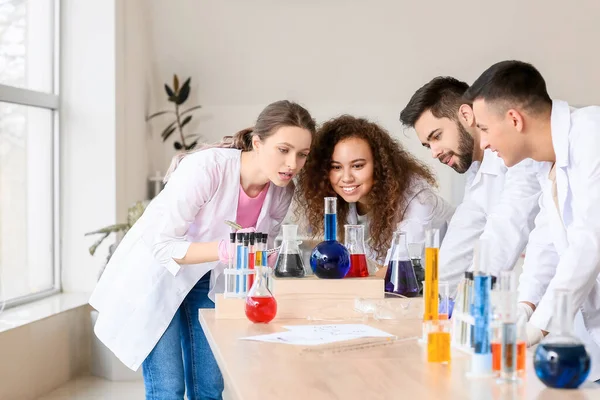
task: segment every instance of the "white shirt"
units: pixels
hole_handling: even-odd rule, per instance
[[[525,160],[510,169],[505,166],[501,158],[490,150],[485,150],[482,163],[474,162],[466,173],[467,177],[464,199],[457,208],[440,249],[439,264],[439,280],[450,282],[450,292],[454,293],[459,282],[464,277],[464,272],[472,268],[474,247],[480,238],[490,240],[494,245],[489,254],[489,273],[498,277],[499,271],[512,269],[526,245],[529,234],[533,228],[535,217],[539,211],[538,200],[542,191],[537,176],[542,165],[532,160]]]
[[[407,244],[414,243],[424,243],[425,239],[425,231],[430,226],[436,229],[440,229],[440,238],[442,238],[448,224],[454,212],[454,207],[437,194],[430,185],[420,180],[413,184],[405,195],[406,203],[406,209],[398,210],[400,221],[397,228],[407,233],[406,234]],[[349,210],[347,220],[349,224],[360,224],[365,225],[365,236],[369,238],[369,215],[360,216],[357,211],[356,203],[349,203]],[[367,248],[366,251],[367,258],[376,262],[381,265],[387,265],[387,260],[384,260],[377,256],[370,247],[368,241],[366,243]]]
[[[225,266],[217,262],[188,265],[180,265],[173,260],[183,258],[192,242],[210,242],[228,239],[230,228],[223,221],[236,219],[240,180],[240,150],[213,148],[190,154],[183,159],[160,194],[152,200],[141,217],[125,236],[111,258],[90,299],[90,304],[100,312],[94,330],[97,336],[123,363],[136,371],[165,331],[183,300],[200,278],[212,269],[209,297],[213,298],[223,280],[222,270]],[[291,203],[294,187],[292,183],[286,187],[270,185],[257,222],[256,231],[268,233],[270,248]]]
[[[592,371],[588,379],[595,380],[600,378],[600,215],[600,107],[571,108],[565,101],[555,100],[552,107],[551,124],[552,141],[556,157],[556,185],[558,204],[557,208],[552,197],[552,181],[547,177],[552,165],[548,162],[538,176],[544,192],[540,200],[541,210],[535,221],[535,228],[531,233],[519,286],[519,301],[527,301],[538,305],[529,322],[536,327],[551,333],[555,328],[552,323],[554,311],[554,289],[566,289],[573,292],[572,304],[575,332],[585,344],[592,357]]]

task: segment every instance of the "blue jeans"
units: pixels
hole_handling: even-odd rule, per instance
[[[198,308],[214,308],[214,303],[208,297],[210,277],[210,271],[199,280],[186,297],[163,335],[142,365],[146,396],[147,400],[158,400],[183,399],[186,390],[188,400],[221,400],[224,387],[222,375],[198,320]]]

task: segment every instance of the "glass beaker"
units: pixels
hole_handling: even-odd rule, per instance
[[[572,292],[557,289],[554,293],[555,308],[552,334],[541,341],[536,350],[534,358],[534,366],[537,377],[547,386],[553,388],[577,388],[584,382],[590,371],[590,357],[584,345],[573,333],[574,314],[572,310]]]
[[[364,234],[364,225],[344,225],[345,229],[345,246],[350,254],[350,269],[346,276],[347,277],[368,277],[369,275],[365,253]]]
[[[422,294],[423,290],[422,282],[424,281],[425,277],[425,273],[424,269],[422,265],[422,261],[424,248],[424,243],[409,243],[408,246],[409,257],[410,257],[416,277],[417,281],[420,285],[419,289],[420,289],[419,293]]]
[[[327,279],[340,279],[345,277],[350,268],[350,255],[348,251],[342,244],[337,241],[337,197],[325,197],[324,239],[325,240],[317,245],[311,253],[310,264],[314,273],[318,278]]]
[[[276,261],[274,273],[275,277],[288,277],[301,278],[305,276],[305,271],[298,240],[297,239],[297,233],[298,225],[282,225],[283,235],[283,239],[279,253]]]
[[[254,270],[256,275],[254,281],[254,283],[246,298],[245,307],[245,313],[248,319],[254,323],[267,323],[274,319],[277,312],[277,303],[273,295],[267,286],[266,274],[264,273],[263,269],[267,269],[270,267],[256,266]]]
[[[390,258],[385,279],[385,291],[389,293],[393,293],[409,297],[416,297],[419,292],[419,286],[417,282],[414,270],[408,254],[405,232],[399,231],[395,231],[393,236],[390,253]]]

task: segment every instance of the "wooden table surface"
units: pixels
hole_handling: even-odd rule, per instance
[[[453,348],[451,364],[447,365],[427,363],[425,346],[420,345],[416,338],[421,333],[421,321],[417,319],[386,321],[367,320],[366,324],[403,338],[413,338],[402,341],[396,341],[389,345],[336,353],[326,350],[321,353],[311,351],[311,347],[258,342],[238,339],[248,336],[284,331],[283,325],[308,325],[316,322],[301,319],[285,320],[275,320],[268,324],[253,324],[245,319],[215,319],[215,310],[201,309],[199,315],[200,322],[222,372],[228,392],[237,400],[270,399],[282,400],[361,399],[409,399],[413,400],[438,399],[568,399],[572,400],[589,399],[600,400],[600,385],[588,381],[577,390],[559,390],[546,388],[535,375],[530,351],[528,355],[527,370],[521,384],[497,384],[495,378],[475,379],[467,378],[465,373],[470,367],[469,355]],[[334,321],[324,321],[321,323],[341,323]],[[375,339],[363,339],[371,343]]]

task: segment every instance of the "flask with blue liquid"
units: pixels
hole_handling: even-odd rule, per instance
[[[534,358],[534,367],[537,376],[547,387],[571,389],[579,387],[589,375],[591,364],[590,357],[583,343],[574,335],[573,330],[574,313],[572,311],[572,294],[567,290],[555,290],[555,308],[552,332],[538,345]]]
[[[310,262],[311,267],[314,273],[318,278],[327,279],[341,279],[345,277],[350,268],[350,255],[346,247],[337,241],[337,197],[325,197],[325,204],[324,227],[324,241],[318,244],[311,253]]]

